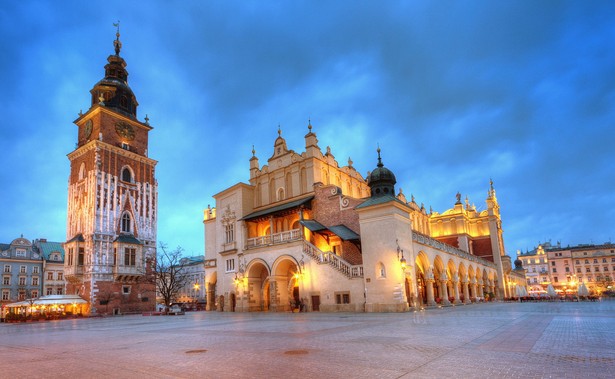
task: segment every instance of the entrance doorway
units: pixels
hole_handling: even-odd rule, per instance
[[[318,295],[313,295],[312,297],[311,295],[312,303],[312,311],[318,312],[319,311],[320,301],[320,296]]]

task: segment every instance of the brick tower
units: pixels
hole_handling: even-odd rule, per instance
[[[70,166],[68,186],[67,239],[65,246],[65,272],[68,294],[78,294],[89,301],[91,314],[137,312],[154,309],[155,299],[155,285],[152,279],[150,263],[156,256],[157,210],[157,182],[155,178],[156,161],[148,157],[148,134],[152,129],[146,116],[144,123],[137,119],[137,100],[127,82],[126,62],[120,55],[121,45],[119,27],[114,42],[115,54],[108,57],[104,77],[91,90],[91,108],[74,121],[78,128],[77,148],[68,155]]]

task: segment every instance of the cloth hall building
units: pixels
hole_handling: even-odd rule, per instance
[[[364,178],[354,168],[350,159],[347,166],[340,167],[328,146],[324,155],[319,146],[317,137],[309,123],[305,141],[305,152],[290,151],[279,129],[272,155],[262,167],[253,149],[249,165],[249,183],[239,183],[214,195],[215,206],[204,211],[205,257],[205,275],[208,310],[249,312],[303,310],[311,311],[400,312],[427,306],[469,303],[488,297],[514,296],[512,288],[526,285],[522,270],[512,270],[510,257],[505,254],[500,209],[492,182],[486,200],[487,209],[479,212],[459,195],[452,208],[441,213],[429,211],[395,190],[396,178],[392,171],[385,167],[378,151],[377,167]]]

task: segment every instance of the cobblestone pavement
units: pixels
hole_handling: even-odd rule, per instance
[[[613,378],[615,368],[615,301],[573,303],[491,303],[433,309],[401,314],[304,313],[297,314],[196,312],[180,316],[124,316],[15,324],[0,324],[0,377],[75,378],[291,378]]]

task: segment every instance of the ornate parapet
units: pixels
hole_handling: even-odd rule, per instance
[[[468,253],[462,250],[446,244],[437,240],[417,232],[413,230],[412,235],[413,241],[460,257],[479,264],[495,269],[496,265],[493,263],[477,256]]]

